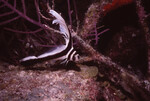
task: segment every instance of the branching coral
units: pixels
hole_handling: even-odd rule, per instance
[[[55,30],[54,27],[52,29],[51,24],[52,18],[50,14],[48,14],[48,10],[44,10],[43,5],[47,6],[46,7],[46,9],[50,8],[48,3],[47,5],[37,0],[29,1],[32,3],[28,4],[28,5],[26,4],[30,2],[28,1],[23,0],[19,1],[13,0],[12,1],[2,0],[0,2],[1,6],[0,8],[2,12],[0,14],[0,18],[1,18],[0,22],[0,26],[4,32],[1,34],[3,35],[7,38],[3,40],[5,41],[8,39],[6,34],[4,33],[11,32],[15,35],[11,35],[13,39],[14,36],[18,36],[19,37],[15,40],[20,42],[18,44],[22,46],[17,48],[14,51],[14,46],[12,49],[11,48],[8,44],[7,48],[8,47],[11,49],[7,50],[6,49],[6,54],[10,55],[13,60],[17,60],[18,59],[13,59],[13,55],[11,54],[15,54],[13,52],[15,51],[17,54],[23,54],[17,58],[20,58],[30,54],[31,52],[36,50],[39,49],[41,50],[42,49],[37,47],[56,47],[55,43],[56,44],[58,44],[58,42],[53,40],[59,40],[53,36],[55,36],[56,35],[52,33],[62,33],[58,30]],[[32,13],[31,14],[27,7],[32,7],[33,9]],[[13,42],[9,45],[13,46],[15,45],[11,45],[12,44],[16,44]],[[45,12],[47,15],[47,17],[44,16]],[[19,25],[19,23],[22,23],[22,25]],[[13,51],[9,53],[7,51]],[[25,45],[25,47],[24,47],[21,45]],[[40,5],[41,7],[41,8],[39,7]],[[21,53],[26,53],[24,54]],[[34,46],[34,50],[33,48]],[[43,10],[40,10],[41,9]],[[50,33],[52,34],[49,34]],[[45,35],[42,35],[43,34]]]
[[[34,0],[34,4],[36,8],[36,12],[38,13],[36,13],[38,17],[38,21],[35,20],[27,16],[29,15],[26,14],[27,10],[26,12],[25,1],[24,0],[20,1],[22,2],[23,10],[23,12],[19,11],[16,7],[16,0],[14,0],[14,4],[12,6],[8,1],[2,0],[1,1],[3,4],[4,5],[11,9],[12,11],[11,12],[7,12],[3,14],[0,15],[1,17],[4,16],[8,16],[12,13],[14,12],[18,14],[18,16],[0,23],[0,25],[6,24],[18,19],[20,17],[21,17],[33,24],[36,24],[34,25],[38,26],[44,30],[47,29],[52,30],[57,32],[57,31],[51,28],[47,28],[47,26],[46,25],[41,23],[40,11],[38,6],[38,2],[35,0]],[[36,32],[41,31],[38,29],[35,31],[33,32]],[[26,33],[28,33],[27,31]]]

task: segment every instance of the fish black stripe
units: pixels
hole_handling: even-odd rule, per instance
[[[74,51],[75,51],[74,48],[73,48],[71,52],[69,54],[67,59],[70,60],[71,60],[71,57]]]
[[[76,53],[76,51],[75,51],[71,54],[70,59],[72,62],[73,60],[73,58]]]

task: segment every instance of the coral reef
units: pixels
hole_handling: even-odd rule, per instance
[[[19,0],[21,1],[13,0],[0,0],[0,47],[2,47],[0,50],[0,100],[6,100],[10,101],[14,100],[28,100],[35,101],[33,100],[69,101],[149,101],[150,97],[150,59],[149,52],[150,40],[149,31],[150,19],[149,0],[82,0]],[[80,55],[80,59],[77,63],[69,62],[67,66],[57,64],[57,61],[54,66],[49,60],[29,66],[22,66],[19,62],[20,59],[31,54],[38,55],[39,52],[44,52],[48,49],[52,48],[64,43],[63,38],[56,33],[60,33],[57,25],[53,25],[51,24],[54,18],[47,11],[52,8],[59,12],[69,25],[70,32],[74,41],[74,46]]]

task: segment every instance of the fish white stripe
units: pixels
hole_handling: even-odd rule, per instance
[[[78,61],[79,59],[79,54],[75,54],[74,58],[75,56],[75,60],[73,61]]]
[[[72,47],[68,52],[66,56],[67,60],[69,56],[72,50],[73,52],[74,48]]]
[[[76,52],[75,50],[71,55],[69,60],[73,61],[73,58]]]

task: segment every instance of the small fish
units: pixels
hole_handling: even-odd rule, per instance
[[[60,34],[64,37],[65,41],[65,44],[63,45],[59,45],[48,51],[37,56],[28,56],[20,60],[21,63],[29,63],[31,64],[35,62],[36,63],[42,61],[48,60],[57,61],[61,61],[61,64],[66,64],[70,61],[77,61],[79,58],[79,54],[76,54],[78,53],[74,50],[73,45],[73,41],[71,35],[65,22],[61,15],[56,12],[57,11],[51,10],[48,12],[56,18],[52,21],[52,24],[57,24],[59,25],[59,29],[61,33],[58,34]]]

